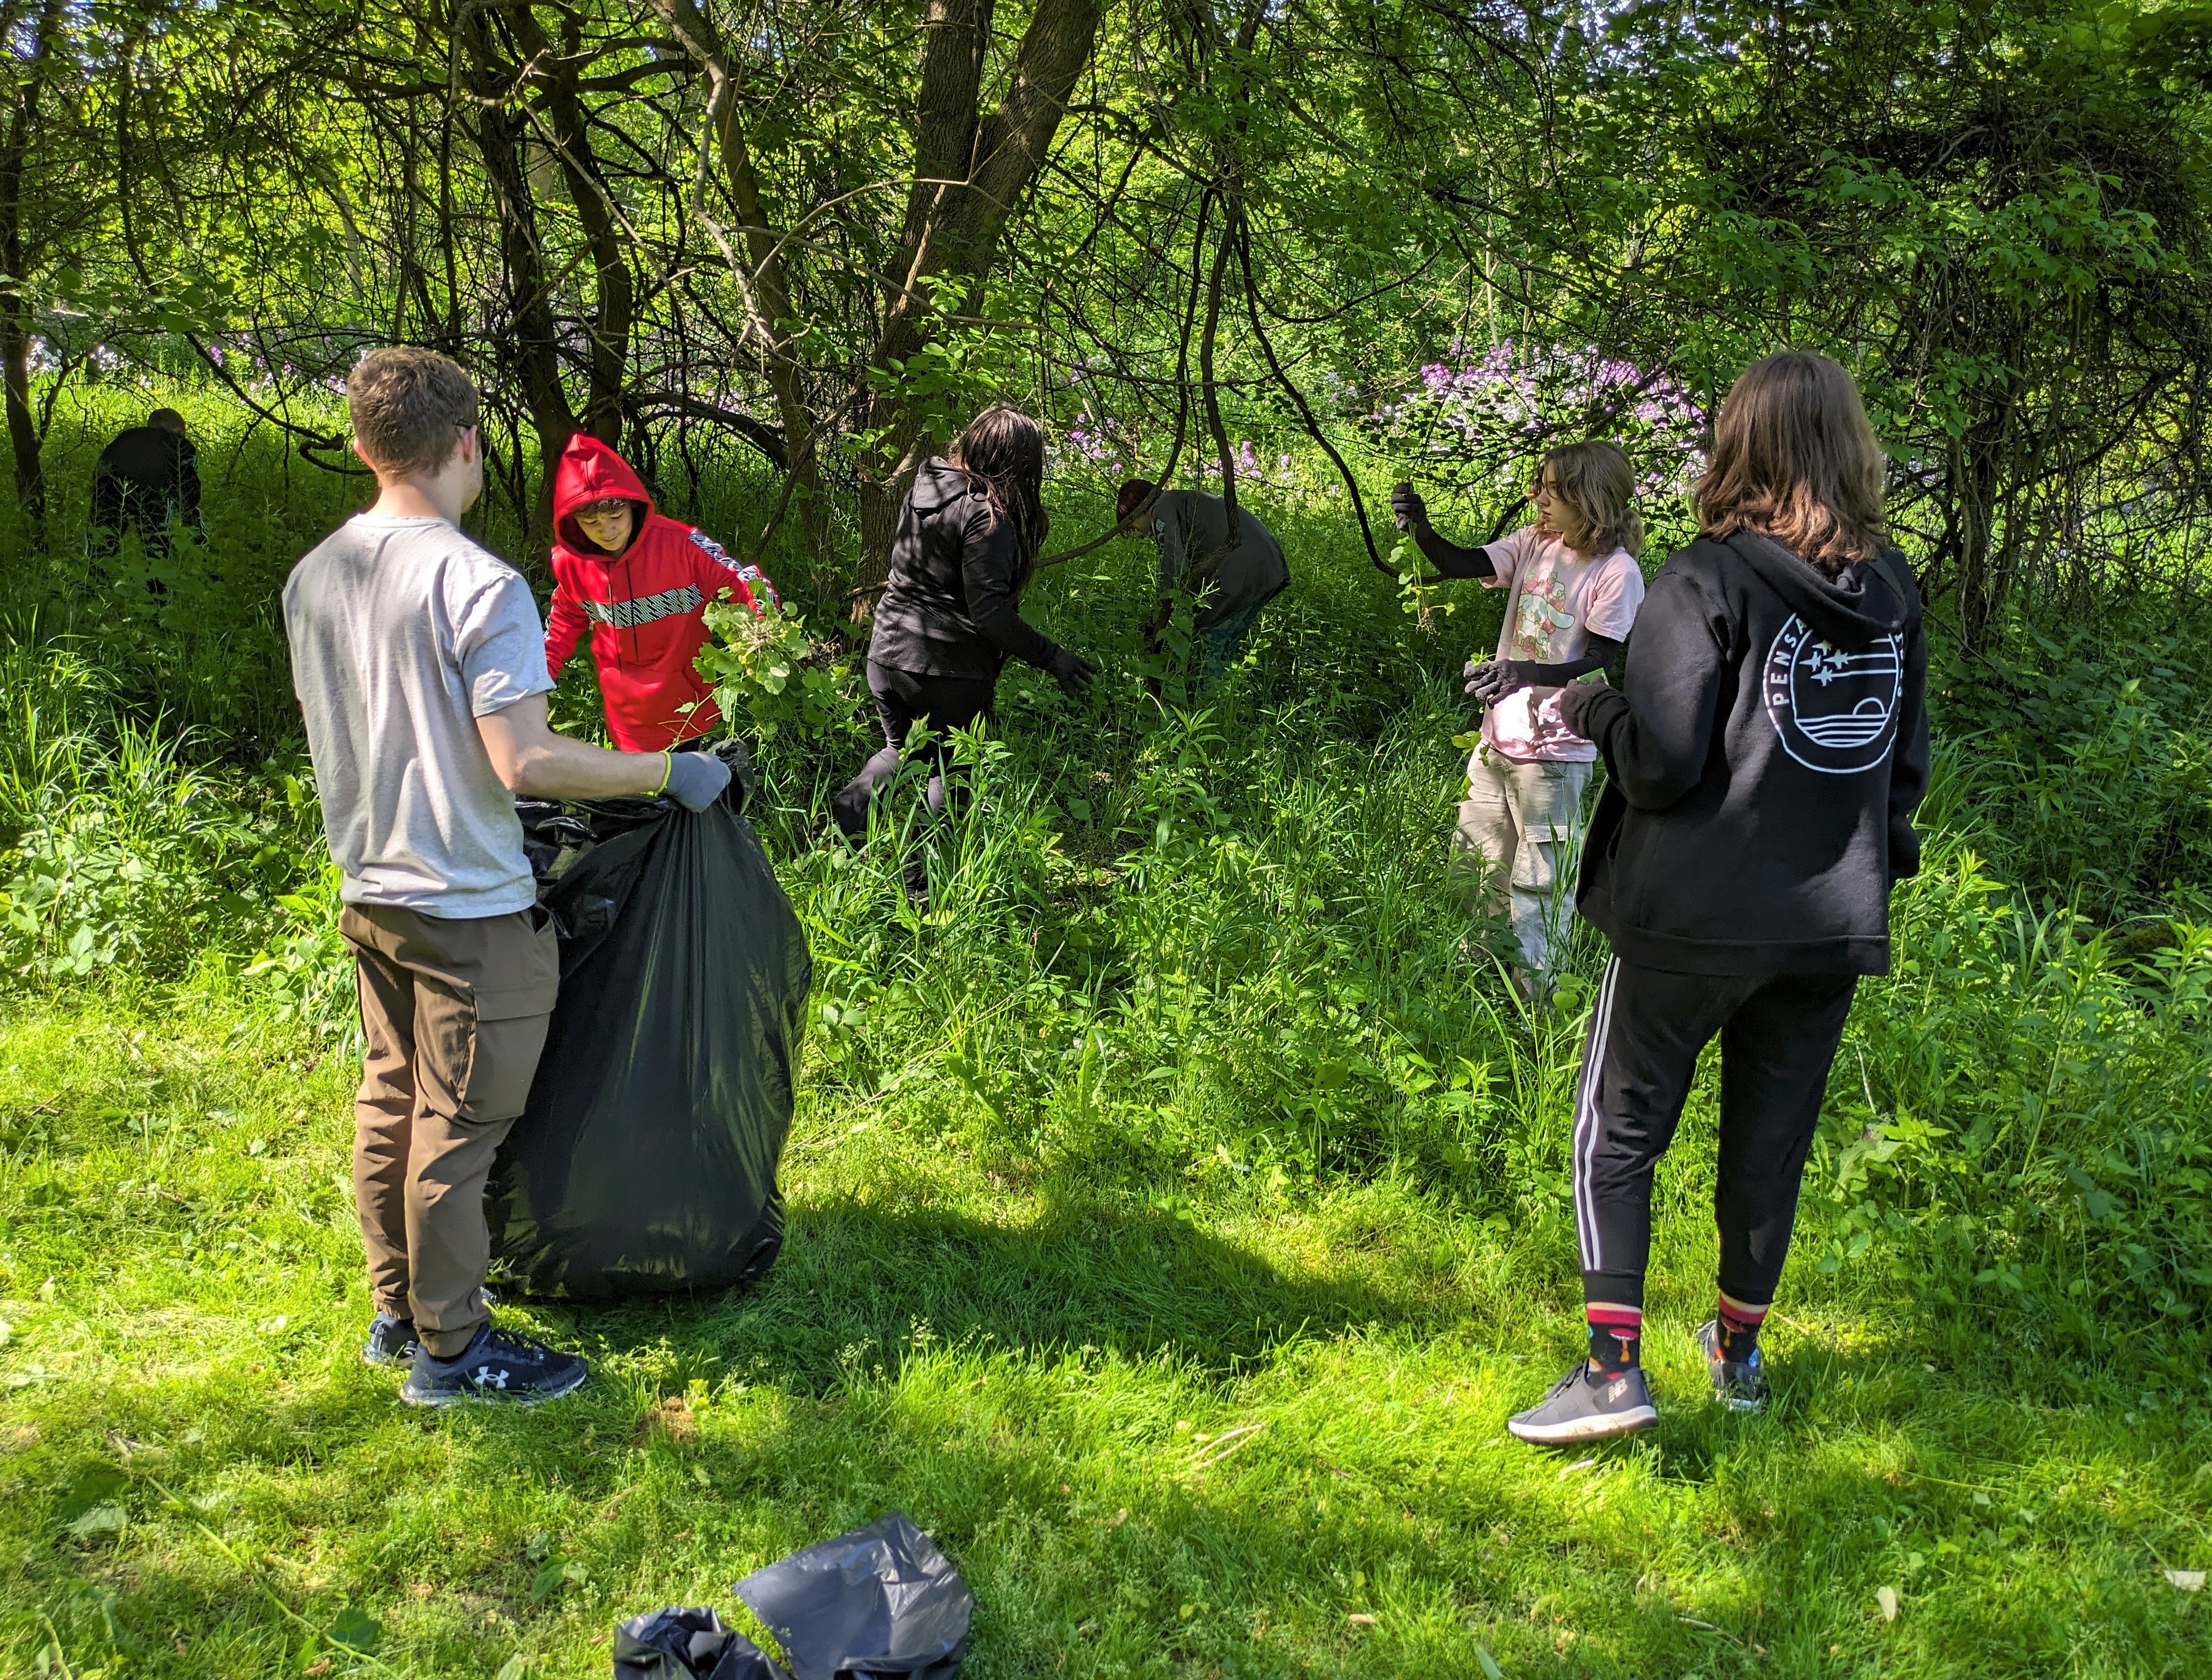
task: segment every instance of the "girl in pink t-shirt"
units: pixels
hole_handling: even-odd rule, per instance
[[[1532,488],[1539,521],[1482,548],[1461,548],[1432,531],[1422,500],[1408,484],[1393,490],[1394,513],[1428,559],[1448,576],[1473,577],[1510,593],[1495,659],[1468,667],[1468,690],[1486,708],[1453,839],[1455,856],[1480,878],[1473,897],[1486,918],[1509,919],[1519,958],[1516,982],[1532,1001],[1548,993],[1565,919],[1553,892],[1561,861],[1581,838],[1583,796],[1596,749],[1560,721],[1557,702],[1561,685],[1603,668],[1620,655],[1645,587],[1635,558],[1644,543],[1631,463],[1617,445],[1593,441],[1555,448],[1541,458]]]

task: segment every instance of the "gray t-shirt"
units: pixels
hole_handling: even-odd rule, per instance
[[[302,708],[331,854],[343,871],[343,901],[397,906],[454,920],[491,916],[527,909],[536,895],[512,796],[496,776],[474,721],[554,686],[546,669],[542,622],[522,575],[442,519],[362,515],[349,520],[300,561],[285,586],[283,606],[295,691]]]
[[[1212,584],[1215,591],[1194,619],[1194,629],[1206,630],[1244,610],[1262,605],[1287,586],[1290,574],[1277,539],[1249,507],[1239,504],[1239,545],[1209,568],[1206,562],[1228,538],[1227,505],[1219,498],[1194,490],[1166,490],[1157,496],[1151,517],[1159,561],[1159,587],[1164,593],[1182,585],[1194,565],[1200,569],[1188,586],[1203,590]]]

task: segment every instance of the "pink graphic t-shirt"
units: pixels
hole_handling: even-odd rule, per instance
[[[1562,539],[1528,526],[1486,547],[1497,573],[1484,584],[1510,591],[1496,657],[1547,664],[1565,663],[1583,656],[1591,634],[1615,641],[1626,641],[1646,591],[1644,578],[1633,557],[1623,548],[1594,558],[1579,556]],[[1518,761],[1589,762],[1596,757],[1595,746],[1565,726],[1559,715],[1555,691],[1538,705],[1525,688],[1488,709],[1480,727],[1481,738],[1495,752]]]

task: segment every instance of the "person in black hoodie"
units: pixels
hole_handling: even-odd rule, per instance
[[[1043,636],[1020,616],[1019,600],[1033,573],[1048,521],[1041,503],[1044,440],[1036,422],[1010,408],[995,405],[976,417],[942,456],[923,464],[899,512],[887,584],[875,608],[866,673],[887,743],[832,800],[832,818],[848,837],[864,836],[876,793],[896,775],[909,731],[925,717],[933,735],[927,802],[933,815],[943,814],[949,733],[990,715],[999,673],[1010,656],[1048,672],[1071,697],[1083,692],[1097,672],[1096,664]],[[920,877],[909,877],[909,890],[922,897]]]
[[[1577,684],[1562,691],[1561,716],[1599,747],[1609,776],[1585,845],[1577,906],[1613,947],[1597,993],[1574,1111],[1572,1178],[1590,1352],[1508,1428],[1525,1441],[1565,1443],[1626,1433],[1656,1421],[1638,1359],[1653,1172],[1674,1135],[1701,1050],[1717,1032],[1723,1051],[1716,1209],[1720,1240],[1717,1313],[1697,1331],[1717,1399],[1737,1410],[1757,1409],[1766,1388],[1758,1340],[1790,1244],[1802,1168],[1858,977],[1887,972],[1889,890],[1918,867],[1919,842],[1909,819],[1927,783],[1923,612],[1909,569],[1885,539],[1883,456],[1849,375],[1827,357],[1788,351],[1753,364],[1721,407],[1709,470],[1698,489],[1701,537],[1672,557],[1651,584],[1629,646],[1625,690]]]
[[[170,554],[171,521],[192,529],[205,540],[196,451],[180,412],[166,407],[153,410],[145,424],[124,429],[108,442],[95,463],[87,536],[88,557],[95,562],[116,557],[125,533],[136,531],[144,556],[163,559]],[[166,586],[155,578],[148,585],[155,593],[166,593]]]

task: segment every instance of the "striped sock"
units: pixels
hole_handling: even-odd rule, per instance
[[[1717,1317],[1717,1337],[1722,1358],[1738,1364],[1748,1360],[1756,1348],[1759,1333],[1771,1306],[1765,1305],[1753,1306],[1737,1301],[1723,1292],[1719,1293]]]
[[[1589,1303],[1584,1310],[1589,1329],[1589,1362],[1593,1369],[1603,1373],[1617,1373],[1638,1364],[1642,1313],[1639,1308],[1605,1303]]]

